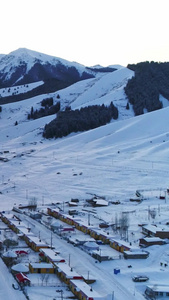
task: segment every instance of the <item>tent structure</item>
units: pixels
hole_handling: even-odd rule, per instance
[[[21,272],[28,273],[29,272],[29,268],[23,264],[19,263],[20,264],[17,264],[13,266],[12,265],[12,269],[11,267],[12,271],[16,272],[20,272],[23,273]]]
[[[90,251],[91,249],[91,251],[94,250],[99,250],[99,245],[97,243],[88,241],[88,243],[87,241],[84,245],[84,248],[87,248],[85,249]]]
[[[5,258],[17,258],[17,254],[10,250],[4,253],[3,254],[2,256]]]

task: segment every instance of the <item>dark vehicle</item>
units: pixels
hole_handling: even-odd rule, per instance
[[[131,279],[135,282],[144,282],[150,279],[146,276],[135,276]]]

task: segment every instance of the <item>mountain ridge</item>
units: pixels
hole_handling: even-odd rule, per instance
[[[52,56],[35,51],[24,48],[20,48],[14,51],[13,51],[6,55],[2,55],[0,58],[0,88],[22,84],[30,83],[34,82],[48,79],[53,78],[67,82],[67,86],[68,85],[83,79],[92,78],[96,76],[102,72],[107,70],[106,68],[86,67],[76,62],[70,62],[64,59]],[[112,71],[116,69],[111,67],[107,71]]]

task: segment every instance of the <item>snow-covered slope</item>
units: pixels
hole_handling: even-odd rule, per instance
[[[5,178],[5,182],[15,182],[17,193],[10,189],[10,184],[5,185],[1,184],[0,190],[3,194],[3,199],[12,204],[19,201],[24,201],[25,190],[29,188],[32,195],[35,193],[39,200],[44,193],[49,201],[53,200],[57,198],[70,200],[71,197],[85,197],[87,192],[94,193],[98,193],[109,198],[116,196],[120,193],[123,199],[125,194],[129,194],[138,188],[153,187],[156,182],[156,187],[167,186],[168,182],[167,176],[168,172],[168,155],[169,133],[168,114],[169,108],[120,121],[117,121],[90,131],[77,134],[72,134],[65,138],[54,140],[44,140],[41,135],[44,125],[52,119],[52,116],[32,121],[26,121],[26,115],[28,108],[28,102],[25,100],[22,102],[4,105],[1,114],[0,124],[1,146],[1,156],[10,160],[7,163],[1,162],[1,173]],[[33,104],[35,100],[40,102],[40,96],[29,100],[29,105]],[[78,174],[82,172],[83,176],[72,177],[74,172]],[[56,177],[56,172],[60,172],[62,175]],[[16,118],[19,124],[15,126]]]
[[[86,89],[80,94],[75,96],[73,102],[71,105],[71,109],[79,108],[90,105],[103,105],[101,104],[109,105],[112,100],[114,104],[118,109],[119,111],[119,119],[124,119],[125,117],[134,116],[133,110],[131,106],[131,110],[126,112],[126,105],[128,101],[126,96],[124,92],[124,88],[128,80],[133,76],[134,72],[126,68],[122,67],[118,70],[113,72],[96,79],[88,79]],[[71,87],[76,89],[77,84]],[[79,85],[83,86],[83,81]]]

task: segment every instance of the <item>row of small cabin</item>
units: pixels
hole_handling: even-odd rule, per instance
[[[65,214],[58,209],[47,208],[47,212],[49,215],[54,217],[74,227],[84,233],[89,235],[96,240],[101,240],[104,244],[108,244],[114,249],[118,251],[123,253],[126,251],[130,251],[132,248],[130,244],[124,241],[115,239],[107,233],[107,234],[103,231],[99,229],[94,228],[93,226],[89,225],[85,221],[81,220],[77,217],[72,216],[68,215]],[[163,239],[169,239],[169,227],[166,225],[143,225],[142,228],[142,233],[147,237],[145,238],[140,239],[140,246],[147,247],[145,246],[157,245],[161,245],[165,243]]]
[[[70,267],[60,255],[52,249],[46,243],[42,241],[32,233],[26,224],[20,220],[14,214],[9,214],[1,213],[1,220],[12,230],[20,237],[24,239],[28,246],[33,250],[39,253],[40,263],[29,263],[29,269],[31,273],[46,273],[50,274],[55,273],[61,280],[67,284],[72,292],[78,299],[83,300],[106,300],[107,296],[102,297],[102,296],[92,289],[88,283],[96,281],[92,279],[90,280],[83,277]]]
[[[105,244],[107,244],[114,249],[122,253],[125,251],[129,251],[131,248],[130,244],[124,241],[115,239],[107,233],[107,235],[104,231],[94,228],[93,226],[89,225],[84,221],[83,220],[79,220],[79,218],[74,218],[73,216],[67,215],[63,213],[58,209],[47,208],[47,214],[66,223],[70,225],[75,227],[78,230],[86,234],[88,234],[93,238],[96,240],[100,240]]]
[[[47,244],[38,237],[36,236],[31,232],[29,227],[22,221],[18,219],[15,215],[11,214],[9,214],[1,213],[1,220],[12,230],[21,238],[22,238],[31,249],[37,252],[38,252],[40,248],[49,248],[49,245]]]
[[[63,282],[67,284],[72,292],[78,299],[83,300],[104,300],[107,298],[106,296],[102,297],[94,290],[91,287],[88,283],[92,283],[96,280],[85,278],[78,273],[71,267],[67,264],[64,261],[59,263],[55,262],[57,256],[52,249],[42,249],[41,248],[39,256],[40,255],[42,260],[50,262],[51,263],[46,263],[44,262],[40,263],[36,263],[30,264],[29,268],[32,273],[47,273],[55,273]]]
[[[107,244],[114,249],[122,253],[123,253],[125,258],[129,258],[127,253],[126,252],[132,251],[132,247],[131,247],[130,243],[120,240],[115,239],[113,236],[111,236],[100,229],[97,229],[92,226],[87,224],[88,223],[76,217],[68,215],[65,214],[58,209],[56,208],[57,209],[48,208],[47,211],[48,215],[52,216],[57,219],[61,220],[61,221],[73,226],[78,230],[84,233],[89,235],[96,240],[100,240],[105,244]],[[163,244],[162,238],[166,238],[167,236],[169,239],[169,230],[161,230],[154,226],[151,226],[153,232],[147,231],[149,226],[143,226],[142,229],[143,234],[151,236],[160,237],[158,238],[150,241],[150,246],[153,242],[153,244]],[[140,246],[148,246],[148,238],[147,240],[141,239],[140,244]],[[138,258],[141,258],[141,256],[138,256]],[[153,231],[156,229],[156,232]],[[142,258],[144,258],[143,254]]]

